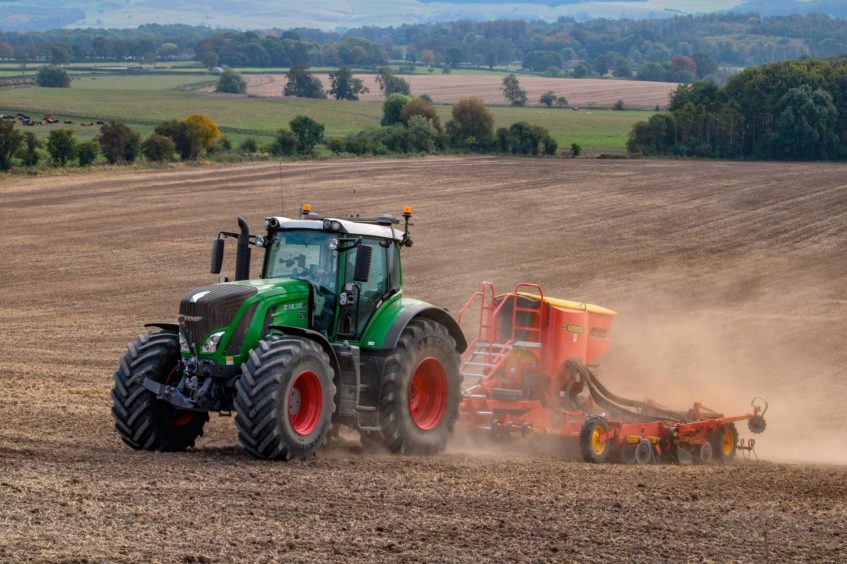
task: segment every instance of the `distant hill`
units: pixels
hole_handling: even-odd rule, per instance
[[[153,0],[98,1],[90,0],[0,0],[0,31],[41,31],[63,27],[88,27],[133,28],[146,23],[170,24],[174,23],[243,29],[309,27],[325,29],[341,29],[371,25],[379,26],[467,19],[472,20],[515,19],[552,21],[563,16],[584,20],[601,17],[612,18],[654,18],[685,14],[708,13],[722,11],[754,11],[767,15],[819,12],[834,17],[847,18],[847,1],[843,0],[480,0],[334,0],[319,2],[296,2],[289,0],[231,0],[226,2]]]

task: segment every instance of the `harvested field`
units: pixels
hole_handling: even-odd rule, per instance
[[[626,107],[634,109],[654,109],[656,105],[667,106],[669,94],[677,87],[676,83],[651,82],[630,80],[549,78],[534,76],[519,76],[520,84],[527,91],[529,105],[539,106],[538,98],[551,89],[558,96],[565,96],[571,106],[586,106],[609,107],[619,100],[624,100]],[[414,94],[428,93],[436,103],[453,103],[462,97],[479,96],[488,104],[507,104],[502,93],[502,76],[445,75],[439,73],[431,75],[403,75]],[[285,75],[245,75],[249,93],[264,96],[280,96],[286,83]],[[356,75],[362,79],[371,92],[361,97],[362,100],[381,101],[383,97],[373,74]],[[328,90],[330,85],[327,74],[317,74]]]
[[[847,170],[844,165],[474,158],[470,157],[264,164],[7,179],[0,186],[0,234],[4,271],[0,278],[4,393],[0,398],[0,560],[230,561],[395,560],[477,561],[481,559],[682,561],[840,560],[847,549],[847,467],[821,463],[846,463],[847,418],[842,407],[847,385],[847,262],[843,261],[847,231]],[[599,374],[612,389],[681,406],[696,399],[729,412],[744,411],[752,394],[764,394],[771,402],[766,433],[758,437],[763,463],[707,467],[589,465],[522,448],[515,454],[456,442],[444,456],[418,457],[361,454],[352,433],[311,461],[272,463],[251,460],[238,445],[232,419],[214,417],[196,451],[183,454],[136,453],[119,442],[109,414],[111,374],[125,347],[147,321],[172,319],[184,291],[208,282],[208,241],[241,214],[257,229],[265,215],[280,212],[280,185],[286,186],[285,208],[291,214],[303,200],[325,213],[353,210],[368,214],[415,206],[414,247],[404,254],[407,293],[456,309],[484,278],[504,288],[527,278],[543,284],[547,294],[594,302],[618,309],[613,348]]]

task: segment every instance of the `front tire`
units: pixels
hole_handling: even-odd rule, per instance
[[[378,440],[388,450],[395,453],[416,454],[430,454],[443,451],[457,419],[461,390],[461,376],[459,372],[459,357],[454,340],[444,326],[429,319],[417,318],[409,322],[401,335],[396,348],[387,358],[381,389],[381,403],[379,407],[380,432],[367,438]]]
[[[129,347],[114,375],[115,382],[112,392],[113,403],[112,412],[118,432],[125,443],[136,450],[180,452],[194,446],[197,437],[202,436],[204,424],[209,418],[207,413],[180,410],[159,399],[141,384],[147,377],[159,383],[176,385],[179,379],[177,368],[180,357],[178,334],[169,332],[161,332],[139,336]]]
[[[242,375],[236,385],[235,418],[239,440],[246,450],[258,458],[284,460],[307,457],[314,454],[325,444],[332,425],[332,417],[335,407],[335,386],[333,382],[334,373],[328,356],[318,344],[311,340],[293,337],[286,337],[260,341],[242,368]]]

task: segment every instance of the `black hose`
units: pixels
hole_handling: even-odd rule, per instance
[[[670,422],[684,422],[685,418],[682,413],[660,408],[650,403],[627,399],[616,395],[609,391],[581,361],[572,358],[567,364],[573,370],[579,373],[588,387],[593,400],[601,407],[614,414],[623,418],[633,419],[641,421],[653,421],[657,419]]]

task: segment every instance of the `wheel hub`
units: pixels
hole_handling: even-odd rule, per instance
[[[294,379],[289,392],[286,405],[289,419],[293,429],[299,435],[306,436],[315,431],[321,418],[323,405],[323,392],[320,380],[316,373],[311,371],[304,371]]]
[[[722,451],[725,456],[729,456],[732,452],[733,448],[735,444],[735,435],[729,427],[725,427],[723,436],[722,445]]]
[[[408,395],[409,412],[415,425],[422,430],[431,430],[438,426],[446,410],[448,392],[447,377],[445,369],[439,360],[433,357],[427,357],[421,361],[412,373]]]
[[[598,425],[593,431],[591,437],[591,442],[594,453],[598,455],[602,455],[606,447],[605,441],[601,440],[604,434],[603,428]]]
[[[301,395],[299,389],[293,388],[289,397],[289,403],[288,407],[289,411],[289,415],[296,416],[300,409],[301,401]]]

